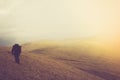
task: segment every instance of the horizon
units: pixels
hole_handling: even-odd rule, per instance
[[[101,0],[96,1],[94,0],[74,0],[76,1],[68,0],[63,0],[59,1],[53,0],[52,1],[46,0],[47,1],[39,0],[30,0],[32,1],[26,0],[6,0],[8,1],[1,0],[0,3],[0,44],[3,45],[7,45],[15,43],[22,43],[35,41],[42,40],[47,40],[76,39],[84,39],[95,38],[99,43],[103,42],[108,44],[119,43],[120,37],[120,23],[119,25],[120,17],[119,15],[120,11],[120,4],[119,6],[120,1],[116,0],[107,1]]]

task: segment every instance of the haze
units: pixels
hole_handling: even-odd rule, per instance
[[[16,42],[24,42],[36,40],[47,39],[69,39],[73,38],[77,39],[88,38],[95,38],[99,41],[111,42],[111,40],[113,44],[117,39],[118,43],[120,39],[120,21],[120,1],[118,0],[0,0],[0,36],[1,42],[2,44],[7,43],[5,44]]]

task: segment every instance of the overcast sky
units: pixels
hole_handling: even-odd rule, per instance
[[[76,38],[96,37],[104,39],[108,38],[119,37],[120,33],[120,0],[0,0],[0,43],[5,44],[3,43],[9,44],[7,43],[21,42],[25,42],[33,40],[46,39],[57,39]]]

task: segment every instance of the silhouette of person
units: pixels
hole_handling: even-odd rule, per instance
[[[12,51],[12,55],[14,55],[15,61],[17,64],[20,64],[20,57],[19,59],[21,52],[21,46],[19,44],[15,44],[14,46],[13,44]]]

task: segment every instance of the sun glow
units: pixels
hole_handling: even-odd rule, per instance
[[[5,1],[1,0],[0,2],[2,2],[0,8],[0,20],[1,28],[0,30],[1,38],[5,38],[10,39],[17,41],[22,41],[22,42],[26,41],[44,39],[57,39],[76,38],[97,38],[97,41],[104,43],[108,42],[115,43],[113,42],[120,38],[120,21],[120,7],[119,5],[120,1],[116,0],[105,0],[107,1],[101,0],[73,0],[59,0],[61,1],[55,0],[50,1],[48,0],[25,0],[20,0],[22,1],[15,0],[11,0]]]

